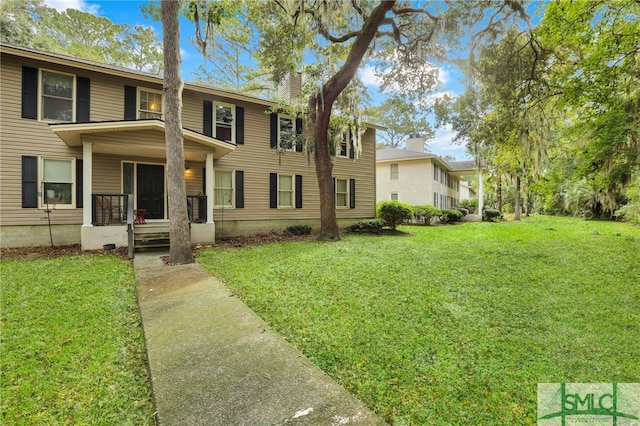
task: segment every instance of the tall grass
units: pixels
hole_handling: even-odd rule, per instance
[[[236,249],[213,248],[198,255],[200,262],[313,361],[393,425],[505,424],[535,423],[537,382],[637,382],[640,375],[640,345],[636,344],[640,331],[640,230],[624,224],[608,222],[585,222],[563,218],[533,217],[521,222],[471,223],[453,226],[400,228],[414,235],[392,237],[349,235],[337,243],[297,242]]]

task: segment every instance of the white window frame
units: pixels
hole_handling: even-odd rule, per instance
[[[214,209],[231,209],[235,208],[236,199],[235,194],[236,185],[235,178],[235,171],[227,169],[214,169],[213,184],[214,190],[213,197]],[[215,177],[216,173],[220,173],[218,172],[231,173],[231,185],[229,197],[231,200],[231,204],[225,204],[221,205],[216,203],[216,190],[221,188],[217,188],[215,185],[216,180]]]
[[[295,175],[277,174],[277,208],[288,209],[294,208],[295,206]],[[280,177],[289,177],[291,180],[291,190],[282,190],[280,187]],[[290,205],[281,205],[281,192],[285,191],[290,191],[291,195],[291,201]]]
[[[282,148],[281,143],[281,120],[286,119],[291,120],[292,126],[292,130],[294,137],[296,134],[296,122],[295,118],[289,115],[283,114],[278,114],[277,140],[277,145],[278,149],[285,151],[295,152],[295,143],[289,148]]]
[[[390,180],[398,180],[399,178],[399,163],[391,163],[390,166]],[[395,173],[394,170],[394,165],[395,167]]]
[[[345,131],[341,133],[340,143],[339,145],[335,147],[336,157],[345,158],[349,158],[349,153],[351,142],[349,137],[350,133],[351,132]],[[343,143],[345,147],[344,154],[341,153],[341,149]]]
[[[335,189],[334,193],[335,203],[335,207],[338,209],[349,209],[350,192],[349,181],[349,177],[335,177]],[[339,194],[345,194],[345,206],[338,205],[338,193],[339,195],[338,188],[339,188],[338,181],[345,181],[346,185],[346,192]]]
[[[53,183],[71,184],[71,189],[70,191],[71,199],[70,203],[64,203],[64,204],[56,202],[55,198],[49,201],[48,207],[58,209],[76,209],[76,160],[74,157],[42,156],[38,156],[38,192],[40,195],[38,198],[38,204],[40,209],[47,209],[47,204],[45,198],[46,193],[44,175],[44,164],[46,160],[67,161],[71,163],[71,176],[70,182],[55,182]]]
[[[217,116],[216,112],[218,107],[228,107],[231,109],[232,117],[232,121],[229,123],[222,123],[225,125],[229,125],[231,132],[231,140],[226,141],[235,144],[236,142],[236,106],[233,104],[215,101],[213,103],[213,119],[212,117],[213,125],[213,136],[220,140],[225,140],[218,137],[217,132],[217,124],[218,126]]]
[[[156,114],[158,113],[151,110],[141,110],[141,92],[146,92],[159,94],[161,97],[161,103],[160,118],[158,119],[164,120],[165,104],[165,98],[162,90],[148,88],[146,87],[137,87],[136,108],[136,115],[137,119],[142,119],[141,115],[143,112],[146,113]]]
[[[390,195],[390,200],[393,201],[399,201],[399,196],[398,192],[392,192]],[[395,195],[395,199],[394,197]]]
[[[77,90],[77,79],[75,74],[67,73],[49,69],[38,69],[38,120],[40,121],[53,123],[74,122],[76,121],[76,112]],[[70,121],[55,120],[44,117],[44,100],[43,73],[48,73],[69,76],[73,77],[71,116],[72,117]]]

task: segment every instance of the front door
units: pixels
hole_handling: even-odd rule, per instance
[[[164,211],[165,207],[164,194],[164,185],[165,177],[164,166],[158,165],[143,164],[137,163],[137,201],[136,205],[138,209],[146,209],[145,219],[165,219]]]

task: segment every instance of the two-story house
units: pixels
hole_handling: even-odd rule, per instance
[[[482,196],[482,170],[477,170],[474,161],[447,161],[436,155],[424,151],[424,138],[409,138],[405,149],[386,148],[377,151],[376,166],[376,189],[377,201],[396,200],[412,205],[421,205],[430,204],[442,209],[455,207],[470,193],[461,176],[479,173],[479,200]]]
[[[81,243],[83,249],[101,248],[106,244],[127,245],[127,215],[136,210],[135,228],[168,223],[163,81],[159,76],[80,59],[0,43],[1,82],[0,129],[0,219],[2,247],[49,245],[52,238],[55,245]],[[313,159],[308,161],[299,144],[278,150],[286,134],[302,132],[302,120],[269,111],[276,104],[267,100],[186,82],[183,93],[184,163],[192,243],[213,243],[216,236],[248,235],[282,229],[295,224],[319,225],[319,194]],[[348,140],[333,158],[337,217],[340,225],[375,216],[375,127],[369,126],[362,138],[362,152],[358,157]]]

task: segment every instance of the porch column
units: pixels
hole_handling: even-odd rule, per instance
[[[207,224],[213,224],[214,222],[213,214],[214,206],[214,181],[213,158],[213,153],[208,153],[206,157],[206,161],[205,166],[206,169],[205,174],[205,187],[207,198],[207,212],[206,216]]]
[[[82,142],[83,146],[83,223],[82,227],[92,227],[92,214],[93,210],[92,197],[92,142]]]
[[[478,196],[477,194],[478,200],[478,210],[477,214],[478,214],[482,215],[483,203],[484,190],[483,187],[483,172],[481,167],[478,172]]]

